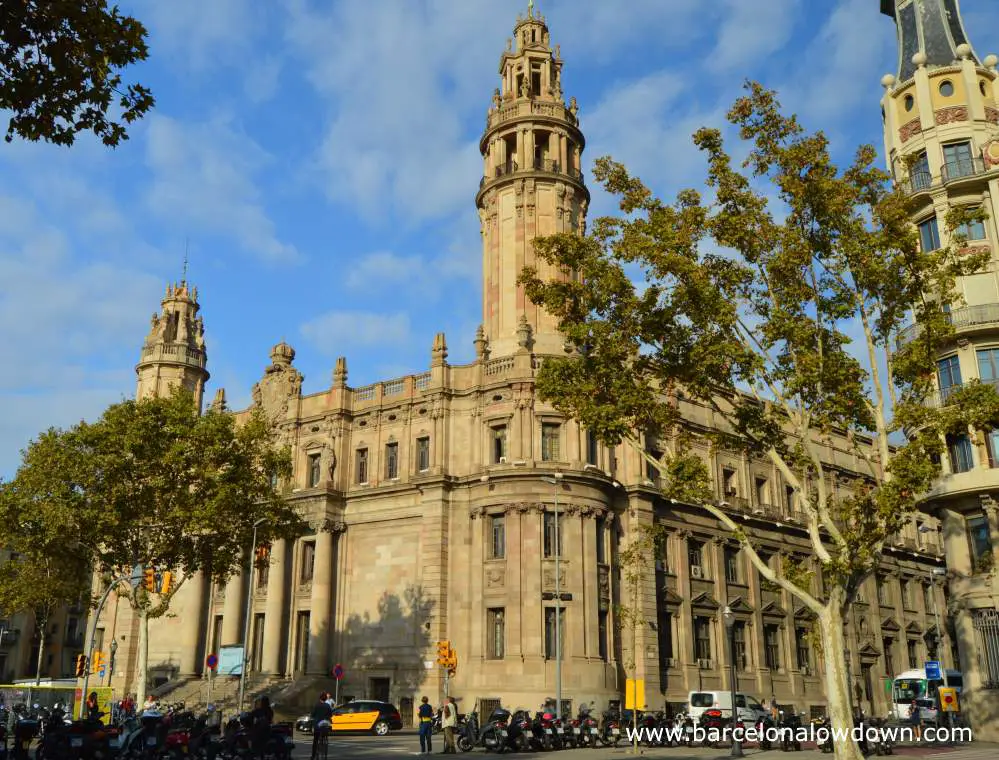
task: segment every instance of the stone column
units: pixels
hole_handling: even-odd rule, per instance
[[[993,499],[987,497],[982,499],[983,510],[987,519],[990,533],[993,557],[993,567],[999,567],[999,507]]]
[[[204,575],[199,571],[186,580],[178,595],[182,594],[186,597],[184,607],[188,611],[182,619],[181,632],[182,643],[181,647],[180,670],[181,675],[195,675],[201,671],[201,662],[202,642],[207,640],[207,627],[205,623],[205,614],[207,585]]]
[[[223,646],[238,644],[242,641],[242,618],[245,605],[245,573],[241,572],[229,579],[226,585],[223,611],[222,640],[219,644]]]
[[[568,167],[567,161],[568,155],[567,136],[563,133],[559,135],[560,151],[559,159],[560,163],[560,167],[562,171],[566,171]]]
[[[316,536],[315,562],[312,586],[310,617],[310,642],[308,672],[312,674],[322,674],[327,672],[331,666],[328,662],[331,616],[333,545],[333,535],[321,525]]]
[[[284,626],[286,575],[286,558],[287,542],[283,538],[273,542],[271,547],[265,613],[263,650],[261,663],[263,672],[272,675],[281,675],[283,671],[282,654],[282,645]]]

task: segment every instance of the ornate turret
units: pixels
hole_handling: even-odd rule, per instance
[[[957,50],[963,45],[968,45],[968,39],[963,26],[959,8],[959,0],[881,0],[881,12],[896,20],[898,40],[899,62],[896,77],[900,82],[910,79],[919,65],[912,60],[920,52],[924,57],[926,66],[931,68],[951,66],[963,57]],[[977,64],[978,60],[970,49],[966,55]]]
[[[205,384],[209,378],[202,317],[198,316],[199,309],[197,288],[189,288],[185,279],[178,284],[168,285],[161,306],[161,312],[152,314],[150,330],[142,349],[140,361],[136,366],[137,380],[136,398],[167,395],[171,388],[179,384],[194,392],[199,410],[201,407]]]
[[[511,355],[521,348],[519,337],[523,317],[531,331],[534,352],[541,354],[563,354],[565,340],[558,334],[556,320],[530,303],[517,279],[524,266],[535,265],[532,238],[562,232],[584,232],[589,193],[582,181],[581,156],[585,142],[578,126],[576,99],[564,103],[561,76],[562,62],[557,44],[553,51],[545,18],[535,12],[532,1],[525,15],[519,16],[499,62],[500,87],[496,88],[479,148],[484,158],[484,174],[477,197],[484,251],[483,291],[483,331],[492,357]],[[538,268],[541,276],[563,276],[544,264]]]

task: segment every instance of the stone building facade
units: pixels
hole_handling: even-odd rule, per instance
[[[951,305],[951,319],[957,334],[938,359],[937,391],[930,403],[946,405],[949,393],[970,380],[999,385],[999,255],[997,251],[999,208],[999,88],[996,55],[978,58],[964,29],[957,0],[885,0],[881,9],[895,20],[899,45],[898,73],[882,77],[885,151],[891,171],[912,200],[912,215],[924,247],[938,247],[950,240],[944,217],[955,206],[983,206],[989,219],[959,231],[966,239],[964,251],[991,253],[985,269],[960,281],[961,302]],[[926,513],[938,519],[946,552],[950,601],[965,687],[964,701],[981,737],[999,738],[999,508],[999,430],[972,430],[948,440],[943,476],[925,502]],[[915,336],[913,327],[899,336],[902,342]]]
[[[637,632],[636,663],[652,708],[685,701],[689,690],[727,687],[729,655],[720,611],[727,604],[734,610],[739,689],[807,712],[824,708],[820,658],[810,645],[811,618],[785,594],[763,585],[729,535],[705,512],[665,503],[639,454],[625,445],[610,449],[537,398],[534,379],[546,357],[567,355],[553,319],[532,306],[516,282],[518,272],[533,261],[531,241],[537,234],[584,230],[588,195],[580,167],[584,141],[575,100],[563,101],[559,47],[552,47],[546,20],[532,11],[519,18],[500,62],[500,77],[481,142],[485,170],[476,196],[483,242],[483,322],[474,339],[476,361],[452,366],[443,333],[432,342],[428,371],[363,387],[350,387],[346,359],[338,358],[329,388],[305,395],[292,347],[279,342],[253,392],[253,403],[269,414],[294,456],[294,477],[285,490],[312,526],[311,534],[271,546],[265,567],[216,589],[194,576],[175,597],[175,615],[152,624],[150,647],[151,672],[160,679],[201,679],[205,654],[241,641],[247,595],[250,599],[250,660],[255,688],[298,689],[310,703],[336,662],[346,670],[340,696],[390,699],[407,715],[423,693],[439,698],[444,680],[436,663],[435,642],[451,640],[460,660],[449,690],[469,709],[476,699],[532,708],[555,693],[555,619],[561,613],[563,699],[602,707],[621,698],[632,635],[619,629],[615,609],[623,600],[615,558],[639,525],[658,521],[669,531],[666,552],[651,565],[641,599],[647,621]],[[932,604],[946,605],[932,570],[944,564],[936,535],[917,533],[915,521],[885,554],[884,575],[865,589],[847,624],[855,698],[869,711],[886,713],[885,677],[923,662],[933,625]],[[780,563],[782,554],[811,555],[795,496],[769,463],[701,449],[715,474],[718,498]],[[208,378],[196,292],[184,282],[169,288],[137,366],[139,396],[163,391],[163,383],[181,382],[201,393]],[[122,643],[114,682],[124,689],[134,674],[133,625],[125,607],[97,621]],[[857,481],[858,464],[845,443],[827,449],[831,488],[848,489]],[[681,400],[692,431],[718,425],[710,410]],[[544,598],[554,591],[557,554],[563,602]],[[655,453],[660,444],[650,437],[645,448]]]

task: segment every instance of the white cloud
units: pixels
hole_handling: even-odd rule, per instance
[[[281,240],[265,208],[261,190],[255,177],[273,162],[273,158],[248,136],[220,117],[204,123],[184,123],[159,114],[149,117],[146,159],[153,176],[146,193],[146,205],[157,215],[197,230],[233,237],[248,251],[266,261],[287,262],[298,260],[299,255],[294,246]]]
[[[271,99],[277,90],[282,70],[283,62],[281,58],[275,55],[266,55],[254,60],[248,65],[244,82],[244,91],[249,99],[254,103],[259,104]]]
[[[743,0],[721,0],[718,4],[722,20],[715,49],[706,63],[715,72],[730,72],[745,68],[754,64],[781,49],[789,39],[800,7],[801,0],[768,0],[764,2],[747,2]]]
[[[405,346],[411,342],[412,335],[409,315],[401,312],[387,313],[360,311],[331,311],[312,319],[301,326],[300,333],[324,354],[330,356],[346,355],[350,349],[378,348],[384,350],[391,350]]]
[[[167,2],[141,3],[131,10],[150,30],[150,55],[167,58],[190,70],[199,72],[218,67],[220,63],[244,62],[254,50],[253,42],[256,35],[264,30],[264,5],[253,0],[171,0]]]

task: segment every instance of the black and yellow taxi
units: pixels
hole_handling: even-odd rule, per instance
[[[363,732],[372,733],[379,736],[385,736],[391,731],[399,730],[403,727],[400,713],[393,704],[385,702],[370,700],[355,700],[334,709],[332,719],[332,733],[348,733]]]

